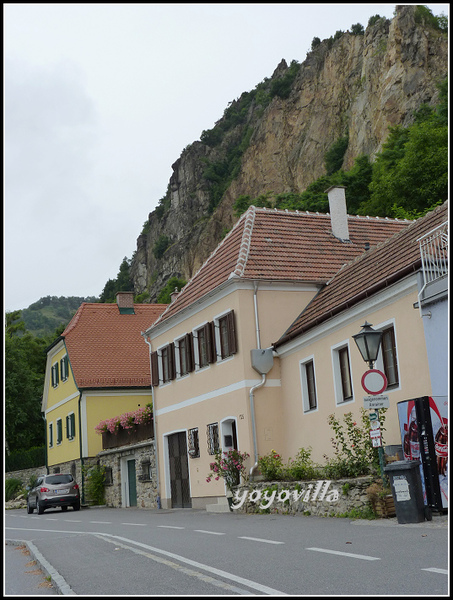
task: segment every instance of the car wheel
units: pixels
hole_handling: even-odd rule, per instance
[[[39,515],[43,514],[45,509],[43,505],[41,504],[39,500],[37,502],[37,507],[38,513]]]
[[[30,506],[29,501],[27,498],[27,512],[28,514],[32,514],[34,512],[34,508]]]
[[[80,510],[80,501],[72,505],[73,506],[73,510],[76,511]]]
[[[67,508],[67,506],[62,506],[61,508],[63,512],[67,511],[68,506]]]

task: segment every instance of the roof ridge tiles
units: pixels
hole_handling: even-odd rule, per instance
[[[250,250],[252,236],[255,220],[256,211],[255,207],[250,207],[254,210],[248,210],[245,214],[245,219],[243,232],[238,255],[238,259],[235,267],[229,277],[239,276],[237,277],[243,276]]]
[[[191,289],[194,280],[196,281],[198,274],[204,270],[206,266],[219,252],[228,241],[237,229],[241,226],[243,222],[247,220],[250,214],[254,215],[256,211],[256,207],[250,206],[245,213],[243,213],[226,236],[225,236],[199,268],[191,277],[187,283],[182,289],[174,302],[170,303],[165,311],[162,312],[152,325],[155,326],[165,319],[168,312],[174,308],[174,305],[178,303]],[[235,276],[234,270],[230,275],[231,278]]]

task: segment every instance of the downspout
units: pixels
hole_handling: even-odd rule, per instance
[[[258,467],[258,452],[257,448],[256,427],[255,421],[254,400],[254,394],[255,390],[261,387],[265,384],[266,380],[266,374],[262,374],[262,380],[251,388],[249,393],[250,401],[250,405],[252,425],[253,440],[254,450],[254,458],[255,462],[250,471],[250,477],[253,477],[254,473]]]
[[[43,411],[42,416],[42,417],[44,421],[45,431],[45,462],[46,474],[49,474],[48,467],[48,429],[46,413],[44,412]]]
[[[82,490],[81,497],[81,505],[85,504],[85,500],[84,469],[83,449],[82,442],[82,423],[81,408],[82,392],[79,393],[78,406],[79,428],[79,448],[80,454],[81,476],[81,486]]]
[[[265,384],[266,380],[266,374],[262,372],[261,376],[262,378],[260,382],[251,387],[249,394],[251,417],[253,439],[254,451],[254,464],[251,468],[249,474],[252,478],[258,467],[258,455],[256,429],[255,415],[254,400],[254,392]],[[255,321],[256,333],[257,349],[261,349],[260,335],[258,311],[257,295],[258,285],[255,281],[254,286],[254,296],[253,294]]]
[[[157,413],[154,394],[154,388],[151,380],[151,387],[153,407],[154,427],[154,448],[156,471],[156,479],[157,501],[157,508],[161,509],[160,482],[159,467],[158,452],[157,439],[158,441],[157,424]],[[150,367],[150,373],[152,378],[152,370],[151,359],[152,347],[149,338],[146,334],[142,333],[143,339],[147,343],[149,347]]]

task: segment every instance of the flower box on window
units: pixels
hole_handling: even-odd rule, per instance
[[[128,429],[119,429],[118,433],[112,433],[108,431],[104,431],[102,434],[102,448],[105,450],[127,445],[154,438],[154,426],[153,422],[133,426],[135,427]]]

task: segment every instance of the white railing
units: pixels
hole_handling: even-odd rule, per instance
[[[422,266],[423,284],[418,295],[419,297],[419,307],[422,295],[427,285],[447,275],[448,275],[448,221],[446,221],[417,240],[419,243],[421,256]]]

